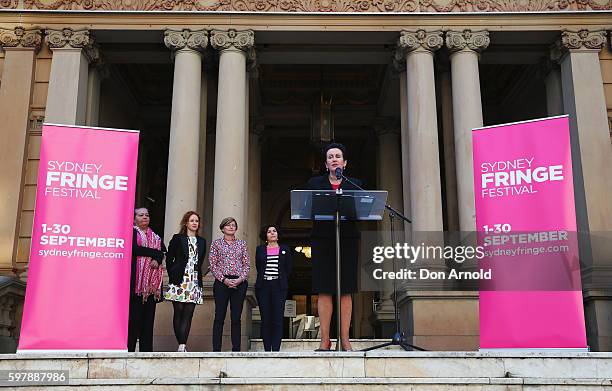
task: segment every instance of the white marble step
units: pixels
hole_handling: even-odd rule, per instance
[[[306,352],[312,352],[319,347],[319,339],[283,339],[281,345],[281,351],[292,352],[297,352],[301,351]],[[351,344],[354,350],[356,351],[390,342],[390,339],[351,339]],[[249,351],[256,352],[264,352],[263,339],[250,339],[250,347]],[[398,350],[403,351],[403,348],[397,345],[380,348],[383,350]],[[336,340],[332,338],[332,349],[335,350]]]
[[[136,390],[146,389],[167,390],[202,390],[226,388],[234,390],[257,390],[297,388],[303,390],[393,390],[398,389],[443,391],[458,387],[462,390],[536,391],[571,390],[597,390],[612,389],[612,353],[538,352],[522,353],[510,352],[409,352],[389,350],[366,352],[293,352],[151,353],[76,353],[0,355],[0,370],[69,370],[70,385],[57,389]],[[49,389],[45,386],[31,389],[38,390]]]

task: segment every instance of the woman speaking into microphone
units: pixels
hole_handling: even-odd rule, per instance
[[[333,310],[333,303],[332,296],[336,294],[336,254],[335,223],[331,221],[314,221],[311,233],[312,263],[312,292],[318,294],[318,312],[320,319],[320,331],[321,339],[318,351],[326,351],[331,349],[330,326]],[[349,338],[349,334],[352,311],[352,298],[351,294],[357,292],[358,256],[358,243],[359,233],[355,221],[342,221],[340,225],[341,247],[341,334],[339,338],[342,350],[352,350]],[[347,165],[347,151],[345,145],[338,143],[332,143],[323,148],[323,157],[327,171],[326,175],[311,178],[305,187],[309,190],[359,190],[355,185],[362,186],[361,180],[349,178],[354,184],[342,179],[341,172],[345,170]]]

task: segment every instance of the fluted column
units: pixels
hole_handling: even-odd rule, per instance
[[[427,32],[421,29],[416,32],[402,31],[398,46],[406,51],[406,72],[408,111],[408,155],[410,171],[410,207],[413,224],[412,231],[443,231],[438,136],[433,58],[433,53],[443,45],[442,32]]]
[[[174,71],[170,133],[164,236],[166,244],[177,230],[182,216],[186,211],[197,209],[197,195],[199,154],[200,146],[200,117],[202,93],[201,83],[202,63],[201,51],[205,49],[208,43],[208,36],[206,31],[191,31],[186,29],[181,31],[171,30],[165,30],[164,41],[165,45],[174,52]]]
[[[609,319],[612,303],[610,292],[608,288],[612,273],[610,266],[612,257],[610,243],[612,239],[612,204],[609,199],[612,192],[612,146],[609,133],[608,120],[599,53],[606,42],[605,31],[594,31],[582,30],[577,32],[566,31],[562,33],[560,44],[562,55],[560,59],[564,110],[569,117],[577,224],[580,231],[590,233],[590,237],[582,236],[580,242],[580,257],[582,270],[588,345],[596,351],[609,351],[612,347],[612,336]]]
[[[93,53],[94,38],[87,29],[81,30],[74,30],[70,28],[65,28],[60,30],[47,29],[45,39],[53,53],[45,113],[45,121],[49,123],[80,125],[84,125],[86,121],[87,89],[89,70],[89,61]]]
[[[245,153],[248,147],[246,111],[247,107],[246,66],[247,52],[254,44],[254,31],[214,30],[211,33],[211,46],[220,51],[217,113],[213,213],[213,226],[217,226],[224,217],[233,216],[238,220],[239,229],[246,227],[246,210],[244,202],[247,180],[247,167],[244,163]]]
[[[483,119],[478,66],[479,52],[487,48],[490,42],[488,31],[477,31],[465,30],[461,32],[451,31],[446,32],[446,45],[452,54],[450,58],[451,62],[454,130],[459,221],[460,231],[475,231],[475,207],[473,177],[472,129],[483,126]]]
[[[3,70],[0,87],[0,124],[2,124],[2,141],[0,145],[0,216],[0,273],[10,275],[13,268],[17,250],[19,212],[25,169],[24,163],[27,139],[27,132],[30,109],[30,99],[33,88],[35,55],[41,45],[42,35],[40,30],[18,27],[13,29],[0,29],[0,45],[5,52]]]

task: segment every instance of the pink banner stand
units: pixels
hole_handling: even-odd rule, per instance
[[[128,319],[133,216],[139,134],[135,131],[45,124],[43,128],[32,239],[23,317],[18,353],[65,350],[88,351],[126,351]]]
[[[569,125],[567,116],[556,117],[474,129],[473,137],[476,222],[479,240],[489,254],[482,260],[481,267],[490,267],[494,278],[480,286],[480,349],[587,349],[578,254]]]

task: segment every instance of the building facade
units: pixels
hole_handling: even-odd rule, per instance
[[[202,211],[206,239],[218,237],[217,225],[225,215],[238,218],[240,233],[254,253],[260,224],[277,223],[292,247],[308,247],[308,225],[289,220],[289,190],[297,188],[322,169],[318,146],[333,137],[349,146],[349,173],[365,180],[367,187],[389,190],[389,202],[413,219],[406,231],[475,231],[471,128],[562,114],[570,114],[578,227],[582,232],[612,232],[612,50],[610,44],[612,4],[609,0],[527,1],[476,0],[177,0],[173,1],[149,0],[9,0],[0,2],[0,183],[0,273],[6,277],[0,286],[0,341],[8,347],[18,335],[29,254],[42,122],[141,130],[136,204],[150,208],[153,228],[169,240],[186,210]],[[476,292],[415,290],[401,285],[399,297],[403,328],[410,342],[433,350],[478,349],[478,297]],[[610,254],[593,243],[583,255],[584,300],[589,346],[600,351],[612,349],[612,289],[605,288],[612,275]],[[391,286],[379,292],[361,292],[355,296],[352,335],[356,338],[388,337],[394,326]],[[316,297],[309,292],[309,258],[299,253],[289,295],[297,302],[298,313],[316,316]],[[196,309],[190,340],[194,350],[209,350],[212,321],[211,279],[205,305]],[[159,305],[156,326],[156,350],[174,350],[170,304]],[[252,292],[243,314],[244,341],[257,336],[258,310]],[[326,128],[319,123],[325,111],[334,124]],[[366,228],[388,230],[388,222]]]

